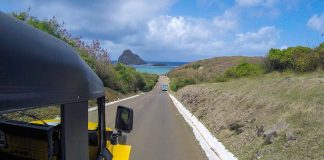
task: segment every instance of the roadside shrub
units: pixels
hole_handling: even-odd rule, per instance
[[[135,92],[139,90],[145,86],[145,82],[143,76],[138,72],[132,67],[129,67],[120,63],[119,63],[115,65],[115,69],[117,72],[116,77],[116,81],[117,81],[119,85],[115,86],[117,87],[116,89],[123,93],[131,92]]]
[[[107,87],[115,90],[119,87],[116,86],[120,86],[116,78],[117,74],[117,72],[112,64],[107,64],[106,62],[102,61],[100,62],[96,62],[95,64],[95,68],[94,70],[98,76],[103,82],[105,87]]]
[[[92,56],[88,54],[86,50],[82,49],[77,49],[78,52],[82,59],[83,59],[94,71],[97,63],[96,62],[96,61],[95,57]]]
[[[275,49],[270,49],[269,53],[268,54],[266,59],[269,64],[270,71],[271,70],[275,70],[282,71],[289,68],[292,68],[292,51],[291,53],[292,48],[289,48],[285,50]]]
[[[225,77],[223,78],[237,78],[251,76],[263,74],[264,72],[263,68],[260,65],[244,62],[236,66],[231,68],[227,70],[224,74]]]
[[[153,89],[155,85],[158,80],[158,78],[159,76],[155,74],[143,73],[141,74],[143,75],[145,82],[145,86],[140,90],[147,92],[145,91],[149,91]]]
[[[216,82],[224,82],[228,81],[228,78],[226,76],[222,75],[218,76],[215,76],[217,77],[213,80]]]
[[[104,70],[103,68],[104,74],[98,71],[101,74],[98,74],[101,79],[103,79],[105,86],[120,92],[123,93],[127,93],[141,91],[150,91],[155,85],[158,79],[158,75],[146,73],[142,73],[138,72],[135,68],[119,63],[118,64],[112,65],[112,64],[105,66],[100,66],[102,67],[106,67]]]
[[[303,47],[297,47],[292,50],[292,59],[293,65],[292,63],[293,68],[291,68],[295,71],[299,72],[314,71],[317,67],[319,58],[311,48]]]
[[[320,47],[318,47],[318,52],[317,52],[312,49],[307,47],[298,46],[296,47],[290,47],[286,49],[282,50],[278,49],[270,49],[266,59],[266,67],[267,71],[272,71],[274,70],[278,71],[291,70],[298,72],[302,72],[313,71],[320,65]]]
[[[30,25],[59,39],[65,42],[75,49],[76,51],[93,70],[94,70],[96,61],[106,61],[111,64],[108,51],[102,47],[98,40],[95,40],[90,43],[86,43],[86,42],[81,40],[81,37],[72,37],[71,35],[64,26],[64,23],[60,24],[56,18],[57,17],[53,17],[50,19],[43,19],[41,20],[36,17],[33,17],[29,15],[30,8],[28,11],[24,12],[13,12],[9,14],[12,15],[12,16]]]
[[[194,65],[193,63],[191,67],[196,70],[197,69],[201,66],[200,64],[196,63],[194,63]]]
[[[170,89],[173,91],[177,91],[179,89],[184,87],[188,85],[195,84],[195,80],[194,79],[186,78],[172,78],[170,82]]]
[[[158,79],[158,75],[154,74],[145,73],[141,73],[135,70],[135,68],[119,63],[114,65],[103,61],[98,61],[100,62],[96,62],[95,71],[99,77],[103,82],[105,86],[114,90],[125,94],[128,93],[140,91],[145,91],[143,92],[150,91],[154,87]]]
[[[322,43],[316,48],[315,49],[315,54],[318,55],[319,61],[319,67],[322,69],[324,69],[324,42]]]

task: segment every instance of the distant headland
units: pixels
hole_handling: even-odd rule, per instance
[[[148,64],[136,54],[134,54],[131,50],[127,49],[125,50],[124,50],[122,54],[121,55],[120,57],[119,55],[118,62],[121,63],[128,65],[137,65]]]

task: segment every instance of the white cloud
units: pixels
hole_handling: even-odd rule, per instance
[[[214,17],[213,22],[213,23],[216,27],[221,28],[224,30],[234,30],[238,29],[239,25],[239,23],[238,16],[236,11],[232,9],[228,9],[227,11],[226,9],[223,15]]]
[[[229,23],[219,23],[216,26],[214,20],[189,18],[183,17],[161,16],[151,20],[148,24],[148,30],[145,41],[147,45],[145,48],[152,52],[161,51],[175,53],[184,57],[189,56],[193,57],[198,56],[205,58],[213,56],[230,55],[263,55],[269,48],[276,47],[276,43],[279,37],[279,31],[273,26],[268,26],[262,27],[256,32],[239,33],[235,34],[236,32],[227,28]],[[178,55],[172,55],[175,57]],[[219,25],[223,24],[223,26]]]
[[[314,15],[308,20],[307,25],[309,27],[319,32],[324,33],[324,13],[323,13],[320,15],[316,14]]]
[[[103,45],[109,50],[113,59],[117,59],[123,50],[127,48],[140,55],[145,59],[152,60],[177,60],[184,61],[218,56],[231,55],[263,55],[265,51],[271,47],[275,47],[279,34],[278,30],[274,26],[262,27],[255,32],[240,33],[242,29],[240,25],[240,19],[245,18],[244,14],[252,9],[248,7],[254,7],[253,12],[270,13],[267,11],[275,9],[276,0],[237,0],[233,6],[228,8],[222,13],[210,18],[203,18],[180,16],[172,16],[166,15],[169,8],[173,5],[175,0],[162,0],[158,1],[146,0],[133,0],[115,1],[111,0],[85,1],[81,3],[75,0],[71,1],[59,0],[42,2],[44,1],[31,0],[26,8],[31,7],[31,14],[41,18],[48,18],[55,16],[60,20],[66,22],[66,28],[76,35],[81,35],[86,40],[99,39]],[[17,0],[13,0],[6,3],[19,4]],[[209,3],[217,2],[214,0],[202,0]],[[257,11],[258,6],[261,9]]]
[[[221,27],[218,23],[216,26],[212,20],[204,19],[200,19],[184,17],[161,16],[151,20],[148,24],[148,31],[146,34],[147,48],[153,45],[152,51],[155,50],[160,49],[166,52],[176,52],[180,54],[186,54],[186,56],[208,56],[215,55],[216,50],[224,47],[224,41],[229,34],[228,30],[225,27],[227,26]]]
[[[279,38],[279,31],[273,26],[267,26],[260,28],[257,32],[253,32],[241,33],[237,34],[234,43],[241,52],[249,52],[253,53],[260,52],[264,52],[271,48],[276,46],[276,43]]]
[[[208,27],[208,22],[204,20],[185,18],[181,16],[179,17],[165,16],[162,16],[155,18],[148,22],[148,32],[146,36],[147,39],[151,40],[155,40],[169,44],[174,44],[175,40],[178,43],[191,43],[200,40],[202,40],[210,38],[212,30]]]
[[[60,0],[43,2],[43,1],[32,0],[30,3],[31,11],[32,15],[36,15],[40,18],[50,18],[55,15],[60,20],[66,21],[66,27],[73,32],[82,32],[91,33],[88,35],[99,36],[105,36],[109,38],[118,38],[126,35],[135,34],[145,26],[147,21],[154,17],[159,15],[168,9],[174,2],[174,0],[161,0],[157,1],[145,0],[131,0],[117,1],[109,0],[85,1],[81,3],[75,0],[71,1]]]

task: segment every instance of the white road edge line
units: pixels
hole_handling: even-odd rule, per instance
[[[110,102],[105,104],[105,106],[106,106],[116,103],[130,99],[137,97],[146,93],[142,93],[129,97],[122,99],[118,99],[120,100]],[[97,110],[97,107],[91,107],[93,108],[89,108],[88,111],[89,112]]]
[[[173,102],[176,107],[185,120],[192,128],[195,136],[205,153],[209,160],[237,160],[237,159],[232,153],[228,151],[222,143],[218,141],[200,121],[188,110],[172,95],[169,92],[169,95]]]

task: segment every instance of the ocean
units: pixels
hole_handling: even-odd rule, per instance
[[[188,62],[147,62],[147,64],[143,65],[132,65],[137,71],[142,72],[158,74],[165,74],[170,71],[170,70],[179,66],[182,65],[186,64]],[[165,64],[165,66],[153,66],[153,64]]]
[[[157,74],[165,74],[171,70],[172,69],[185,64],[188,62],[163,62],[151,61],[147,61],[147,64],[141,65],[132,65],[137,71],[142,72]],[[163,64],[166,66],[153,66],[153,64]],[[115,63],[117,62],[112,62]]]

